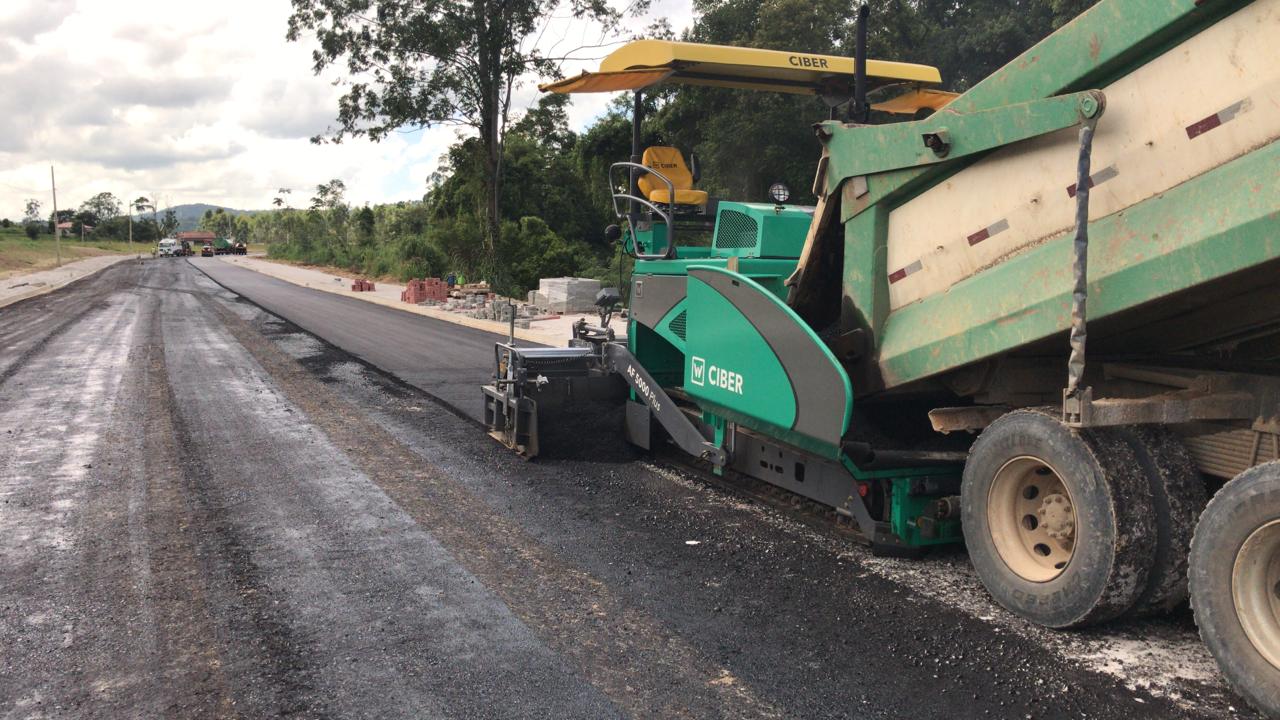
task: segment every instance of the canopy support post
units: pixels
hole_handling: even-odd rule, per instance
[[[857,17],[855,53],[855,79],[853,109],[853,121],[864,124],[868,122],[870,117],[870,108],[867,101],[867,28],[869,13],[869,6],[865,2],[858,8]]]
[[[638,89],[634,91],[633,108],[633,121],[630,162],[637,164],[642,163],[642,126],[644,118],[644,111],[642,90]],[[630,184],[629,195],[638,196],[639,192],[638,181],[640,172],[633,168],[630,172]],[[631,201],[629,211],[633,225],[638,218],[640,208],[637,202]]]

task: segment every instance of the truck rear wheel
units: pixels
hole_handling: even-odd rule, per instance
[[[1156,543],[1150,488],[1130,445],[1117,433],[1105,430],[1073,432],[1052,415],[1034,409],[1007,413],[987,428],[973,445],[965,467],[961,492],[963,526],[970,557],[981,580],[998,604],[1034,622],[1054,628],[1079,627],[1112,619],[1131,609],[1146,587]]]
[[[1148,480],[1151,492],[1156,530],[1156,546],[1146,588],[1129,614],[1137,616],[1165,613],[1185,603],[1188,596],[1187,574],[1189,548],[1197,521],[1207,502],[1205,484],[1194,461],[1179,437],[1165,427],[1155,426],[1136,426],[1115,430],[1128,442]]]
[[[1280,462],[1272,462],[1246,470],[1223,487],[1208,504],[1196,528],[1190,555],[1190,586],[1191,600],[1200,634],[1232,687],[1256,708],[1271,716],[1280,716]]]

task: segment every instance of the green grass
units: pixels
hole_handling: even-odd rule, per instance
[[[57,250],[53,236],[41,235],[35,240],[28,239],[20,227],[0,228],[0,279],[55,267],[57,259]],[[108,254],[151,253],[152,247],[151,243],[129,243],[121,241],[99,241],[89,240],[82,243],[78,239],[64,238],[61,243],[61,254],[63,263],[89,257]]]

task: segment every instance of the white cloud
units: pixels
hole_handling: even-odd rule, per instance
[[[332,126],[341,89],[333,84],[340,71],[334,68],[317,77],[312,72],[313,41],[289,43],[284,38],[290,0],[220,0],[214,3],[163,3],[145,0],[3,0],[0,13],[0,217],[18,217],[25,197],[37,197],[49,206],[49,165],[57,165],[60,206],[76,205],[96,192],[111,191],[121,198],[158,195],[163,203],[208,202],[242,208],[267,208],[278,187],[293,187],[293,205],[303,205],[318,182],[343,178],[351,202],[382,202],[421,197],[443,151],[459,137],[454,127],[439,127],[412,133],[394,133],[380,143],[352,139],[340,144],[313,145],[308,139]],[[691,0],[656,0],[650,18],[633,19],[611,36],[601,37],[601,28],[566,16],[553,18],[537,43],[546,55],[573,54],[562,66],[566,76],[597,65],[599,58],[618,45],[608,41],[643,30],[653,17],[666,17],[677,31],[692,23]],[[579,129],[603,112],[612,96],[589,95],[576,98],[569,119]],[[523,81],[514,101],[518,110],[537,101],[536,81]]]
[[[75,0],[41,0],[37,2],[25,3],[8,3],[8,8],[0,17],[0,36],[9,37],[28,42],[47,32],[57,29],[76,6]]]

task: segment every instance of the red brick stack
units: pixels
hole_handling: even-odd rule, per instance
[[[374,283],[370,281],[361,279],[357,279],[352,282],[351,290],[354,292],[359,292],[374,291],[375,287]]]
[[[448,299],[448,286],[444,281],[438,278],[424,278],[422,279],[411,279],[402,293],[401,298],[403,302],[415,304],[428,300],[432,300],[442,302]]]

